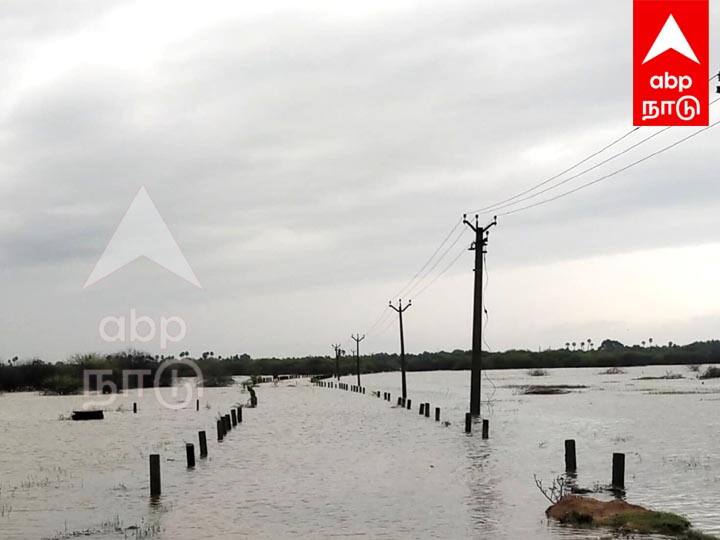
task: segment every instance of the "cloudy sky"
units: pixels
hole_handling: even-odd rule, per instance
[[[472,0],[314,1],[187,1],[6,0],[0,4],[0,355],[61,360],[74,353],[136,347],[161,353],[160,343],[104,343],[97,329],[104,316],[183,317],[188,335],[165,352],[213,350],[219,354],[286,355],[329,354],[333,341],[350,346],[350,332],[366,333],[365,351],[398,350],[396,320],[381,315],[388,301],[407,284],[464,213],[501,201],[563,170],[631,129],[631,3],[627,0],[580,2],[573,0],[512,0],[490,3]],[[720,336],[718,132],[712,130],[613,178],[555,202],[503,217],[492,233],[487,262],[487,343],[491,349],[554,347],[589,338],[686,342]],[[469,348],[473,261],[470,231],[457,228],[440,252],[447,255],[404,299],[415,298],[406,316],[406,347],[412,351]],[[147,260],[139,260],[86,289],[82,288],[138,190],[144,185],[201,283],[199,289]],[[693,132],[695,128],[674,128],[533,202],[607,174]],[[572,172],[579,172],[658,131],[646,127]],[[717,67],[720,38],[711,32],[711,65]],[[713,22],[720,13],[713,2]]]

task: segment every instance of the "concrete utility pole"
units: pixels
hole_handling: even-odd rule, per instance
[[[406,367],[404,343],[403,318],[403,312],[413,305],[411,300],[404,308],[400,298],[398,307],[393,306],[392,301],[389,302],[389,307],[398,313],[399,317],[400,342],[401,346],[401,360],[402,382],[402,395],[403,403],[405,403],[407,398],[406,375]]]
[[[360,368],[360,360],[359,345],[361,341],[365,338],[364,334],[361,338],[359,334],[355,335],[351,335],[351,337],[356,343],[356,359],[357,379],[357,383],[358,387],[361,387]]]
[[[491,223],[485,227],[480,227],[478,223],[478,216],[476,215],[474,224],[468,221],[466,213],[463,217],[463,223],[470,227],[475,233],[475,240],[469,249],[475,251],[473,320],[472,343],[471,383],[470,404],[470,414],[476,416],[480,414],[481,402],[481,371],[483,304],[482,298],[483,290],[483,258],[486,251],[489,229],[497,224],[496,216]]]
[[[339,360],[341,356],[346,352],[342,349],[340,344],[333,344],[332,347],[334,349],[336,361],[336,379],[339,380],[340,378]]]

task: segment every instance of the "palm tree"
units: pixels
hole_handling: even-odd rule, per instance
[[[644,340],[641,341],[641,346],[644,347],[645,347],[646,343],[646,341]]]
[[[651,336],[650,338],[648,338],[649,345],[651,348],[653,343],[653,339]]]
[[[588,349],[589,350],[590,350],[592,345],[592,340],[593,339],[589,338],[587,339]]]
[[[576,342],[572,342],[572,349],[575,350],[576,346]]]
[[[568,350],[570,349],[570,344],[571,343],[567,342],[565,344],[565,349]]]

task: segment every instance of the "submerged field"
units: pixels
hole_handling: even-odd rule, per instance
[[[92,538],[266,538],[344,536],[375,538],[599,538],[598,531],[570,529],[545,521],[544,510],[549,505],[535,487],[533,474],[549,481],[563,470],[563,439],[577,440],[578,484],[587,488],[609,483],[612,451],[627,453],[626,493],[630,502],[686,515],[700,531],[720,533],[720,456],[716,451],[720,380],[700,381],[686,366],[627,368],[624,373],[605,374],[599,369],[558,369],[533,377],[524,370],[488,371],[483,386],[484,416],[490,419],[490,440],[462,433],[470,382],[468,372],[408,373],[409,396],[413,401],[412,412],[392,407],[401,388],[398,372],[363,376],[363,386],[392,393],[392,404],[372,396],[310,386],[306,380],[258,387],[259,408],[245,411],[244,423],[220,444],[215,441],[215,416],[248,398],[238,387],[205,389],[201,409],[172,410],[161,407],[151,391],[119,397],[101,422],[73,422],[59,419],[83,403],[83,396],[43,397],[30,393],[0,395],[0,537],[4,539],[67,538],[84,531]],[[149,502],[147,465],[149,453],[162,454],[163,495],[158,505]],[[185,469],[185,442],[197,442],[197,430],[208,431],[209,455],[192,472]],[[418,404],[425,401],[442,408],[443,425],[418,415]],[[525,386],[557,386],[569,391],[556,394],[524,393]],[[184,399],[163,388],[167,401]],[[131,413],[134,400],[140,405],[138,415]],[[356,379],[344,376],[343,381],[353,385]]]

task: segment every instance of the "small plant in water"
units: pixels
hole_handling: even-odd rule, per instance
[[[564,496],[572,493],[572,487],[565,476],[561,475],[553,479],[551,486],[547,487],[544,486],[542,480],[538,479],[537,475],[533,475],[534,480],[537,487],[546,499],[552,503],[550,504],[555,504],[563,498]]]
[[[545,376],[548,374],[546,370],[542,369],[532,369],[528,371],[528,375],[531,376],[536,377],[541,376]]]

